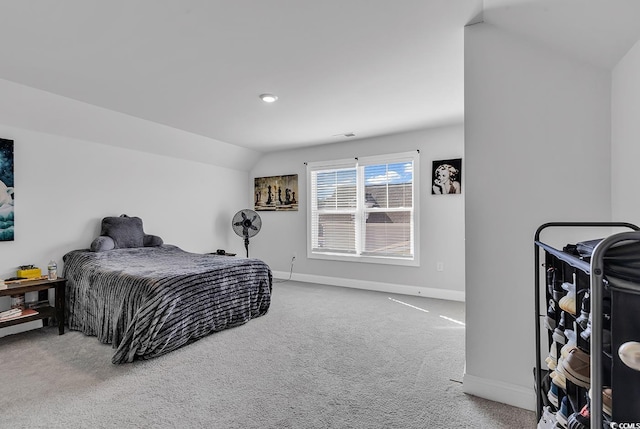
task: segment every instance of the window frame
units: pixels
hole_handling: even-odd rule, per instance
[[[307,193],[308,197],[307,212],[307,258],[312,259],[408,266],[420,266],[420,200],[419,196],[420,172],[419,151],[397,153],[337,160],[307,162]],[[386,212],[396,211],[405,212],[409,211],[411,216],[410,229],[412,256],[408,257],[393,255],[379,255],[363,254],[364,242],[362,236],[365,232],[366,214],[375,211],[375,209],[365,207],[365,181],[364,172],[365,166],[401,163],[402,162],[412,162],[412,204],[410,208],[404,207],[380,208],[379,211]],[[312,173],[317,171],[354,168],[356,173],[355,246],[355,253],[349,253],[336,251],[318,252],[313,249],[313,230],[314,208],[317,215],[317,200],[314,196]]]

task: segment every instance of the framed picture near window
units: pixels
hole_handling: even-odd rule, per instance
[[[254,210],[259,211],[297,211],[299,198],[298,191],[298,174],[277,176],[254,178]]]
[[[450,159],[433,161],[432,176],[432,181],[431,186],[433,195],[462,194],[462,158],[457,158],[455,159]]]
[[[0,139],[0,241],[14,241],[14,161],[13,157],[14,149],[13,140]]]

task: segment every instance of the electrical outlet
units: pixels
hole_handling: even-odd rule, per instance
[[[293,252],[292,257],[293,260],[297,259],[297,252]]]
[[[437,262],[436,267],[437,271],[444,271],[444,266],[443,262]]]

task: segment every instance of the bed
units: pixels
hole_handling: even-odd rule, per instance
[[[117,247],[106,250],[84,249],[71,251],[64,255],[64,276],[67,280],[65,317],[69,328],[96,337],[100,342],[110,344],[116,349],[112,359],[113,364],[131,362],[137,359],[149,359],[162,355],[215,332],[244,324],[267,313],[270,305],[272,282],[272,272],[262,260],[186,252],[177,246],[157,243],[151,246]]]

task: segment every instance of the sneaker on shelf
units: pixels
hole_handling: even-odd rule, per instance
[[[602,303],[602,323],[603,331],[610,331],[611,323],[611,304],[610,300],[605,299]],[[585,341],[590,341],[591,331],[591,325],[592,321],[591,314],[589,314],[586,326],[580,335]]]
[[[568,418],[573,412],[569,400],[570,399],[566,396],[562,399],[560,408],[556,414],[556,418],[559,425],[563,428],[567,428]]]
[[[570,415],[568,419],[567,424],[568,429],[590,429],[590,422],[589,403],[583,407],[579,413],[577,412]]]
[[[610,418],[612,415],[612,389],[610,388],[605,388],[603,389],[602,398],[603,410],[605,414],[607,414]]]
[[[552,295],[553,299],[557,302],[559,302],[562,297],[566,295],[566,291],[567,290],[563,289],[562,284],[556,281],[553,284],[553,288]]]
[[[590,385],[590,356],[578,348],[576,347],[570,350],[566,358],[562,359],[562,361],[558,363],[557,371],[565,376],[567,380],[571,381],[574,384],[588,389]]]
[[[556,424],[557,422],[555,414],[551,410],[549,406],[543,407],[543,412],[536,429],[552,429],[556,428]]]
[[[582,330],[586,330],[589,319],[590,305],[590,301],[589,292],[586,292],[582,299],[580,315],[576,320],[577,324],[581,327]]]
[[[566,338],[564,334],[565,328],[565,312],[561,311],[560,315],[560,319],[554,331],[552,336],[554,341],[558,343],[559,344],[563,344],[563,346],[566,342]]]
[[[574,330],[570,329],[565,329],[564,334],[564,335],[567,340],[565,347],[567,346],[576,345],[577,343],[577,336]]]
[[[612,411],[612,389],[608,387],[604,387],[602,391],[602,400],[603,412],[609,417],[611,417]],[[589,389],[588,394],[589,399],[593,398],[592,397],[592,391],[593,390]]]
[[[608,353],[611,353],[611,331],[605,327],[602,332],[602,350]],[[592,329],[591,328],[591,318],[589,317],[588,323],[586,329],[580,333],[581,338],[585,340],[586,342],[590,343]]]
[[[552,267],[551,267],[547,269],[546,274],[546,282],[548,294],[551,296],[553,295],[554,285],[556,282],[556,272],[557,272],[556,268]]]
[[[560,356],[557,358],[556,367],[555,369],[558,370],[558,366],[562,365],[563,360],[567,357],[569,353],[572,349],[577,347],[575,343],[575,342],[568,341],[560,350]],[[566,388],[566,382],[565,384],[565,390]],[[564,331],[567,332],[569,331]]]
[[[549,303],[547,310],[547,313],[544,319],[544,324],[546,329],[552,331],[556,328],[556,308],[555,303],[556,302],[551,299],[550,298]]]
[[[557,371],[552,371],[550,374],[551,380],[552,378],[552,383],[554,383],[561,389],[566,391],[566,378],[564,374],[560,373],[556,370]]]
[[[569,334],[567,335],[573,338],[571,338],[567,337],[568,340],[566,344],[561,347],[560,351],[560,355],[562,359],[566,358],[572,349],[577,347],[575,339],[576,339],[575,333],[571,330],[567,330],[564,332]]]
[[[559,392],[560,388],[553,382],[551,382],[549,391],[547,392],[547,396],[550,402],[554,407],[558,408],[559,406]]]
[[[547,362],[547,367],[552,370],[555,370],[557,365],[557,351],[558,347],[555,341],[551,344],[550,349],[549,355],[545,359],[546,364]]]
[[[576,313],[576,302],[575,285],[568,283],[563,283],[562,285],[563,289],[567,290],[567,294],[560,299],[558,303],[560,308],[565,311],[573,315],[577,314]]]
[[[539,422],[538,421],[537,429],[552,429],[556,428],[556,422],[557,424],[556,416],[551,410],[549,406],[543,407],[543,412]]]

